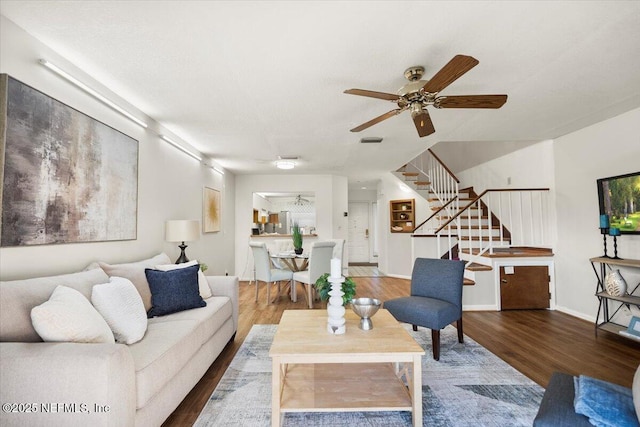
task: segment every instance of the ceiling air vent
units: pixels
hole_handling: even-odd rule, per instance
[[[363,143],[381,143],[383,139],[382,137],[363,137],[365,138],[361,138],[360,142]]]

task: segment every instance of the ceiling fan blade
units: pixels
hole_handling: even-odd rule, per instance
[[[350,130],[353,132],[359,132],[367,128],[380,122],[396,115],[403,111],[402,109],[395,109],[386,113],[356,127]]]
[[[424,91],[431,93],[439,92],[477,65],[480,62],[471,56],[457,55],[433,76],[423,87]]]
[[[358,89],[350,89],[343,92],[349,94],[369,97],[386,100],[393,101],[397,101],[400,97],[399,95],[387,93],[373,91]]]
[[[437,108],[476,108],[497,109],[503,106],[507,100],[507,95],[464,95],[460,96],[445,96],[436,98],[434,105]]]
[[[422,113],[413,115],[413,120],[418,133],[420,137],[424,137],[429,135],[435,132],[435,129],[429,114],[426,110],[422,110]]]

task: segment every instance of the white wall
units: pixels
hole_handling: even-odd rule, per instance
[[[603,244],[599,229],[599,211],[596,179],[640,171],[640,109],[636,109],[556,139],[554,146],[558,242],[555,252],[558,308],[582,317],[593,319],[597,312],[597,299],[594,295],[597,282],[588,259],[603,254]],[[640,235],[623,235],[618,240],[619,257],[640,260]],[[640,280],[640,272],[620,269],[629,285],[635,286]],[[613,242],[609,237],[608,245],[609,255],[613,255]]]
[[[348,181],[346,177],[333,175],[332,180],[332,238],[337,239],[342,239],[346,240],[348,236],[348,219],[345,215],[348,211]]]
[[[479,194],[486,189],[549,188],[550,190],[546,198],[548,233],[545,243],[554,248],[556,243],[554,194],[555,189],[553,147],[553,141],[548,140],[524,148],[458,173],[457,175],[460,180],[460,188],[473,187],[475,193]],[[469,309],[479,309],[499,306],[494,273],[476,273],[474,279],[476,283],[474,286],[465,286],[462,303]],[[517,239],[518,221],[514,221],[510,229]],[[516,202],[514,206],[516,210],[519,206],[515,198]],[[535,208],[539,205],[534,203]]]
[[[402,182],[391,173],[387,173],[381,178],[378,188],[378,212],[379,262],[379,269],[386,274],[395,277],[410,278],[413,266],[411,233],[390,233],[390,213],[389,206],[391,200],[406,199],[415,199],[415,221],[417,225],[428,217],[432,213],[428,203],[424,198],[413,190],[405,191],[401,189]]]
[[[553,141],[547,140],[530,146],[458,173],[457,175],[460,180],[460,188],[473,187],[475,192],[479,194],[486,189],[499,188],[523,188],[542,187],[554,189]]]
[[[235,233],[235,265],[234,274],[240,276],[244,280],[250,280],[252,272],[253,263],[248,244],[251,234],[253,202],[253,192],[279,192],[300,193],[311,192],[315,193],[316,216],[317,220],[316,229],[318,236],[313,241],[336,238],[346,238],[346,219],[341,214],[347,211],[347,178],[329,175],[310,175],[280,174],[278,175],[236,175],[235,198],[235,210],[236,214]],[[302,246],[306,248],[311,244],[311,239],[305,239]]]
[[[203,235],[198,241],[188,243],[187,256],[209,264],[208,274],[221,274],[234,268],[234,176],[228,172],[223,176],[203,166],[158,138],[158,132],[167,132],[156,123],[150,123],[150,129],[142,128],[65,81],[38,63],[38,58],[46,58],[63,66],[110,98],[136,112],[134,108],[86,75],[4,17],[0,16],[0,73],[5,73],[86,114],[126,134],[139,142],[137,239],[130,241],[52,245],[0,248],[0,279],[7,280],[77,271],[97,260],[112,262],[135,261],[165,250],[173,260],[179,256],[177,244],[164,242],[164,221],[171,219],[202,219],[202,195],[204,185],[220,190],[222,198],[222,232]],[[146,117],[140,111],[139,117]]]
[[[557,309],[588,320],[594,320],[597,313],[598,299],[594,296],[597,282],[588,258],[603,255],[602,237],[598,229],[599,212],[596,179],[638,171],[640,166],[640,108],[550,141],[544,141],[457,174],[461,181],[461,187],[472,186],[478,193],[487,188],[547,187],[551,189],[551,224],[554,236],[553,243],[555,270],[555,301]],[[640,259],[640,235],[625,235],[618,239],[619,255],[624,258]],[[496,299],[491,296],[493,286],[483,286],[465,294],[465,304],[484,303]],[[635,286],[640,280],[640,272],[626,269],[621,270],[629,285]],[[609,254],[612,255],[612,241],[610,237],[608,241]],[[507,184],[507,177],[511,177],[511,185]]]

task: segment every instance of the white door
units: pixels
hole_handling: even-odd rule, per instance
[[[365,263],[370,262],[370,240],[369,217],[369,202],[350,202],[348,205],[348,250],[350,263]]]

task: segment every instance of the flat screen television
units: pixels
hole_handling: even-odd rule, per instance
[[[639,172],[599,179],[597,181],[600,212],[601,215],[608,215],[610,227],[619,228],[622,234],[640,234],[640,170]]]

